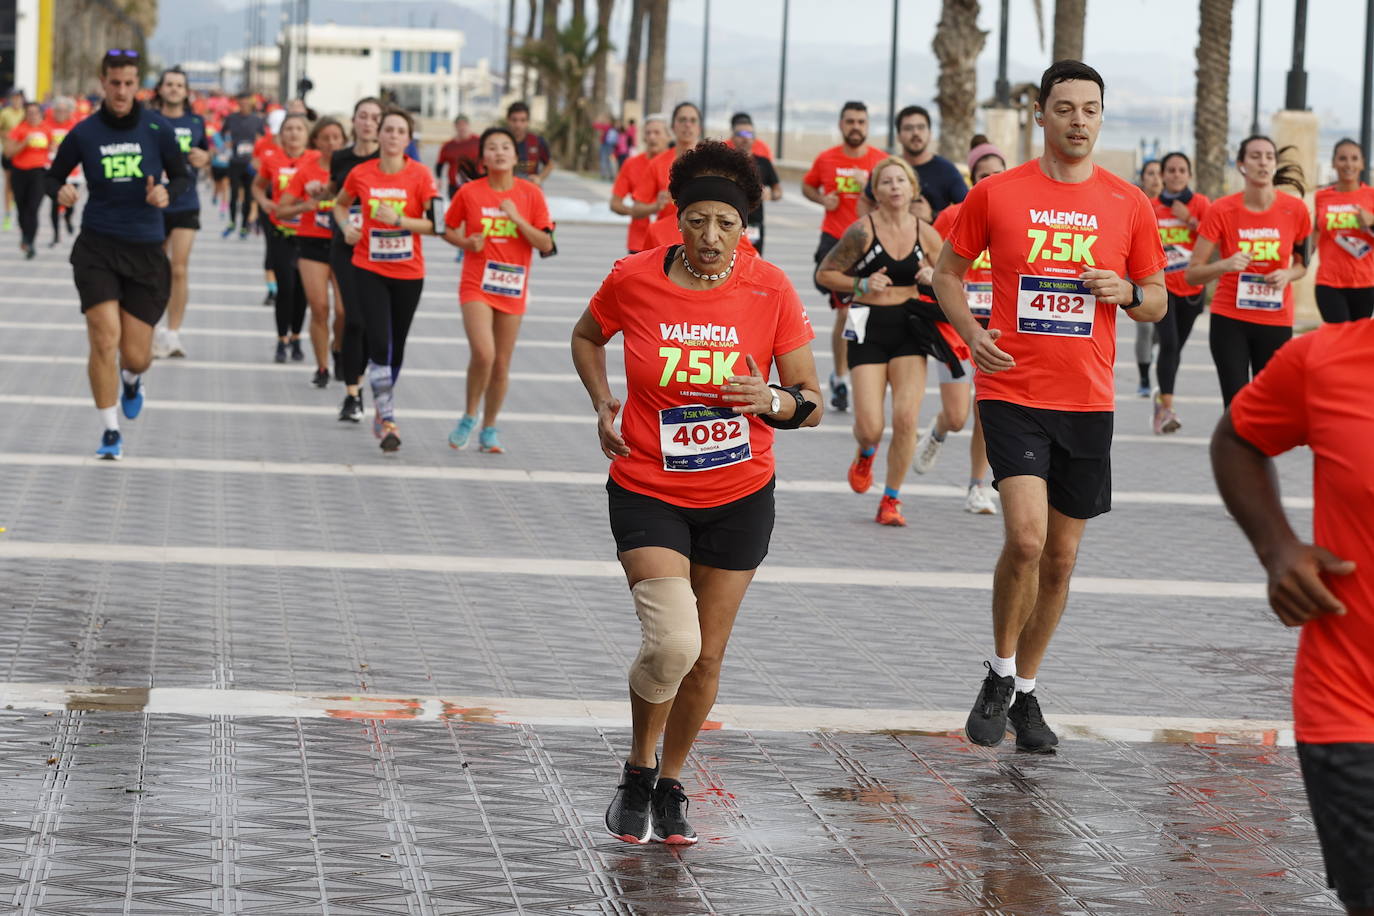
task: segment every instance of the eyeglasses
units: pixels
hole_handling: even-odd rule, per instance
[[[110,49],[105,52],[105,57],[123,57],[136,59],[140,57],[138,50],[126,49]]]

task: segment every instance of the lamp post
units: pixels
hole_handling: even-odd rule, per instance
[[[895,142],[896,84],[897,68],[898,30],[898,0],[892,0],[892,18],[889,81],[888,106],[887,117],[888,121],[887,148],[891,151]]]
[[[1001,0],[1000,10],[999,44],[998,61],[998,73],[995,85],[995,95],[997,108],[1009,108],[1011,103],[1010,86],[1007,74],[1008,52],[1009,0]]]
[[[711,4],[710,0],[704,0],[704,19],[702,43],[701,108],[701,121],[702,135],[705,136],[705,127],[707,115],[708,99],[709,36],[710,32],[710,14]]]
[[[1365,182],[1369,182],[1370,174],[1368,158],[1371,145],[1371,110],[1374,106],[1374,72],[1370,72],[1374,65],[1374,0],[1367,0],[1365,31],[1363,81],[1361,119],[1361,142],[1365,151],[1365,168],[1360,179]]]
[[[1307,4],[1306,0],[1295,0],[1295,18],[1293,36],[1292,65],[1287,75],[1287,86],[1285,108],[1291,111],[1306,110],[1306,88],[1307,76],[1304,67]]]
[[[1255,58],[1253,84],[1252,118],[1250,132],[1252,136],[1260,134],[1259,117],[1260,80],[1263,0],[1257,0],[1255,44]]]
[[[790,0],[783,0],[783,14],[781,34],[780,68],[777,113],[777,122],[776,155],[780,161],[783,157],[784,137],[785,102],[788,43],[788,29],[790,5]]]

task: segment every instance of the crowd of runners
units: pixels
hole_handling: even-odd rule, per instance
[[[774,435],[820,423],[825,408],[851,414],[856,450],[846,476],[855,493],[870,490],[885,435],[887,452],[876,522],[904,526],[900,491],[908,471],[929,472],[950,434],[972,425],[966,510],[1004,516],[1004,541],[994,574],[989,652],[964,732],[972,743],[1051,753],[1059,742],[1036,698],[1037,676],[1065,605],[1086,521],[1111,509],[1117,319],[1136,322],[1141,395],[1154,397],[1153,432],[1164,437],[1182,428],[1174,397],[1181,352],[1213,286],[1207,336],[1226,413],[1212,452],[1223,497],[1270,572],[1272,604],[1285,624],[1305,624],[1295,698],[1297,740],[1331,879],[1352,911],[1373,906],[1374,816],[1374,587],[1355,570],[1374,563],[1363,505],[1374,421],[1361,374],[1374,346],[1374,304],[1374,190],[1360,182],[1365,150],[1349,139],[1334,147],[1335,184],[1317,191],[1315,220],[1301,197],[1311,183],[1267,136],[1247,137],[1235,154],[1242,190],[1214,201],[1191,189],[1192,162],[1180,151],[1146,165],[1136,186],[1093,163],[1106,95],[1101,75],[1080,61],[1060,61],[1043,73],[1035,113],[1044,155],[1017,166],[983,136],[973,138],[964,171],[933,152],[931,115],[918,105],[895,113],[896,154],[870,146],[867,106],[846,101],[839,114],[840,143],[820,154],[801,180],[801,194],[824,209],[812,278],[830,310],[831,371],[824,387],[811,350],[815,334],[798,290],[765,254],[764,205],[785,193],[771,154],[743,113],[722,140],[703,139],[702,112],[690,102],[642,120],[642,150],[621,160],[609,207],[630,218],[625,256],[614,263],[571,333],[572,360],[591,401],[605,457],[610,525],[643,634],[629,677],[633,743],[605,820],[610,833],[629,842],[695,843],[680,771],[714,701],[733,620],[769,545],[774,522]],[[361,422],[369,389],[375,434],[384,452],[399,449],[398,380],[426,275],[425,236],[441,236],[463,264],[457,297],[470,349],[465,402],[448,444],[502,453],[498,424],[535,258],[557,252],[544,183],[556,166],[521,102],[478,135],[462,117],[432,168],[420,160],[413,116],[376,98],[359,99],[348,118],[318,117],[299,100],[278,107],[246,94],[228,104],[192,100],[184,73],[165,71],[142,101],[137,54],[114,49],[99,62],[103,101],[84,117],[75,101],[10,105],[0,123],[24,256],[34,257],[41,201],[49,199],[54,237],[85,197],[70,260],[90,339],[89,379],[102,426],[98,456],[122,457],[121,420],[139,417],[154,356],[183,357],[189,255],[203,211],[197,179],[206,176],[227,237],[263,239],[266,297],[275,317],[273,360],[303,363],[307,314],[315,387],[344,384],[340,421]],[[1302,544],[1285,522],[1267,457],[1301,443],[1317,450],[1317,548]],[[1316,234],[1318,307],[1328,326],[1293,343],[1295,282],[1306,273]],[[921,432],[919,416],[930,361],[935,364],[940,410]],[[622,337],[626,383],[617,394],[607,372],[607,344]]]

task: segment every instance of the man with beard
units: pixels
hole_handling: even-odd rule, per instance
[[[912,105],[904,108],[896,114],[895,125],[902,158],[916,171],[920,184],[921,193],[913,203],[912,212],[922,220],[933,222],[940,212],[952,204],[961,203],[967,195],[968,185],[961,173],[951,161],[934,153],[931,147],[932,134],[930,113],[922,106]],[[876,207],[871,188],[866,186],[858,212],[862,216]]]
[[[838,122],[844,143],[821,152],[803,179],[801,189],[804,196],[825,208],[819,244],[813,257],[818,266],[857,217],[858,201],[868,180],[871,168],[887,154],[867,145],[868,115],[866,105],[860,101],[848,101],[842,108]],[[831,405],[835,410],[847,411],[849,400],[847,342],[844,335],[849,308],[839,297],[817,283],[816,288],[825,295],[836,315],[832,336],[834,370],[830,377]]]

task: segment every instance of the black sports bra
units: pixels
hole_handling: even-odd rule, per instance
[[[924,254],[919,241],[919,219],[917,225],[917,238],[911,252],[901,259],[895,259],[884,247],[879,239],[875,224],[870,213],[869,219],[872,232],[872,239],[868,248],[853,268],[853,275],[859,277],[868,277],[886,267],[888,276],[894,286],[908,287],[917,285],[917,275],[924,263]]]

